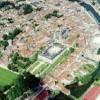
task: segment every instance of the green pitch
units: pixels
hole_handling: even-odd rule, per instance
[[[13,80],[17,78],[17,75],[5,69],[1,68],[0,69],[0,86],[2,86],[9,85],[13,83]]]

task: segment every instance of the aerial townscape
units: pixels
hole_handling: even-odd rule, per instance
[[[0,0],[0,100],[100,100],[100,0]]]

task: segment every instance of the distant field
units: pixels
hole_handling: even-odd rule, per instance
[[[17,75],[5,69],[1,68],[0,69],[0,86],[3,86],[12,84],[13,80],[17,78]]]

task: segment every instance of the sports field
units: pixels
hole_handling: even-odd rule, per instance
[[[1,68],[0,69],[0,86],[2,86],[9,85],[13,83],[13,80],[17,78],[17,74],[15,74],[5,69]]]

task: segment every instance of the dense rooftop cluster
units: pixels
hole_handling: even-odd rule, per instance
[[[99,14],[100,10],[99,5],[99,0],[83,0],[85,1],[77,0],[0,0],[0,100],[24,100],[25,98],[29,99],[36,100],[40,98],[48,98],[51,100],[58,100],[59,95],[60,91],[67,96],[65,96],[66,100],[70,98],[78,99],[82,98],[83,94],[88,90],[88,88],[94,87],[100,85],[100,45],[100,38],[99,40],[100,35],[99,30],[100,32],[100,18]],[[64,99],[59,99],[62,100]]]

